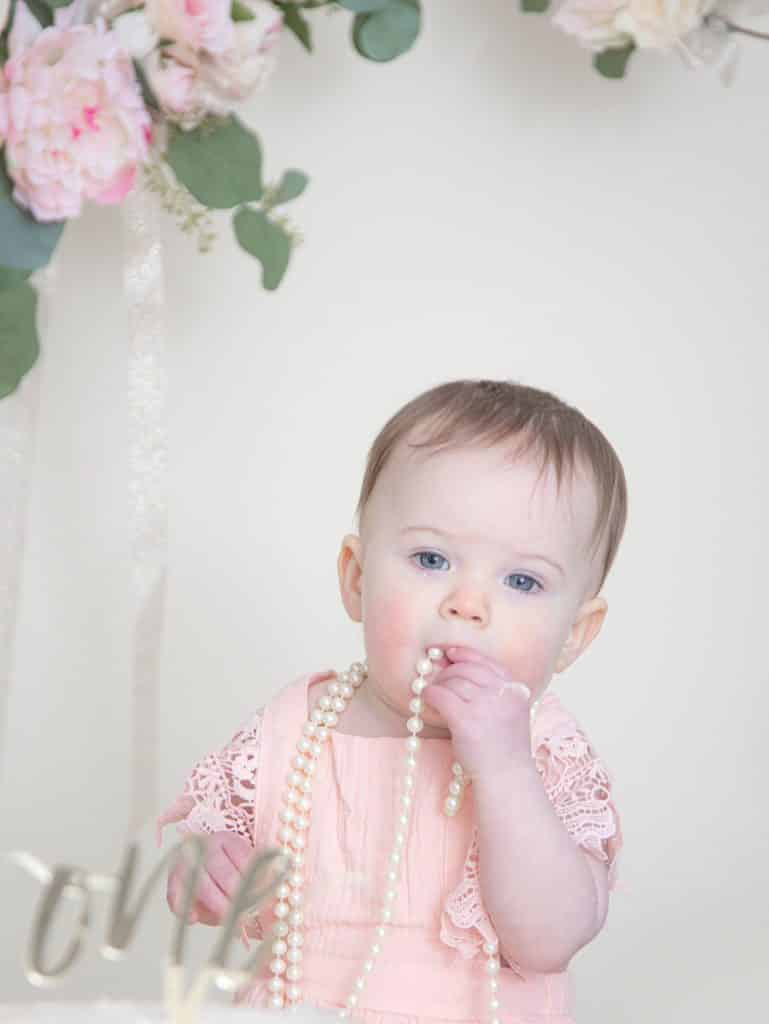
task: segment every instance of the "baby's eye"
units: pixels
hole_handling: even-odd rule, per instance
[[[429,551],[420,551],[411,557],[417,559],[421,568],[436,568],[436,564],[425,564],[422,560],[423,556],[435,559],[442,559],[444,562],[447,561],[443,556],[435,552]]]
[[[542,588],[538,581],[527,575],[523,574],[512,574],[508,579],[527,582],[531,585],[522,587],[513,586],[513,589],[517,589],[523,592],[528,593],[532,592],[532,586]]]

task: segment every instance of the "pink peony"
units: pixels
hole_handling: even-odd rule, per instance
[[[161,39],[170,39],[194,51],[204,50],[212,54],[222,53],[233,45],[234,27],[230,14],[232,0],[146,0],[145,7],[148,20]]]
[[[233,44],[227,51],[209,58],[204,54],[201,61],[201,73],[207,87],[207,93],[214,106],[218,101],[220,108],[227,108],[229,101],[242,100],[263,86],[273,72],[276,62],[276,48],[281,32],[283,20],[282,13],[266,0],[241,0],[242,6],[249,10],[254,18],[235,23]]]
[[[82,19],[85,4],[80,0],[56,11],[54,25],[43,30],[23,2],[19,0],[9,41],[9,58],[4,69],[5,85],[0,94],[0,134],[4,135],[6,165],[14,186],[14,199],[41,221],[61,220],[79,215],[84,199],[103,204],[118,204],[133,186],[138,164],[147,157],[152,128],[129,57],[118,45],[117,37],[100,21],[92,25],[75,24]]]

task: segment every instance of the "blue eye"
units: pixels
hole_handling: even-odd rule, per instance
[[[530,593],[534,592],[534,588],[542,589],[541,584],[530,575],[515,573],[506,578],[518,581],[524,581],[524,586],[520,587],[514,585],[511,589],[524,593]],[[447,563],[447,559],[436,552],[428,550],[421,550],[410,557],[416,559],[419,566],[424,569],[435,569],[441,567],[433,562],[432,564],[425,564],[422,558],[443,560],[442,561]]]

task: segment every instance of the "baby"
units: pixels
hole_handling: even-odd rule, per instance
[[[275,925],[269,974],[241,989],[235,1001],[254,1006],[289,1006],[304,1001],[377,1023],[490,1019],[515,1024],[525,1019],[569,1024],[573,1008],[568,963],[604,926],[622,837],[608,773],[584,732],[547,685],[585,651],[601,629],[608,607],[600,592],[618,550],[626,521],[627,497],[623,468],[611,444],[588,419],[550,393],[510,382],[462,380],[439,385],[413,399],[387,422],[371,446],[357,509],[358,533],[344,536],[337,564],[342,603],[350,619],[363,625],[365,660],[344,673],[327,671],[301,676],[251,715],[229,743],[193,768],[181,797],[158,821],[211,836],[191,921],[220,924],[254,851],[279,846],[291,859],[291,871],[272,917],[262,910],[246,932],[263,939],[267,925]],[[184,874],[181,864],[169,874],[167,902],[178,913]],[[387,860],[386,841],[400,836]]]

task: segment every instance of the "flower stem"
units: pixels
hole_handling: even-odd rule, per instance
[[[744,35],[758,39],[769,40],[769,33],[762,32],[744,27],[736,24],[723,16],[717,15],[709,15],[705,20],[709,22],[714,21],[719,22],[731,32]]]

